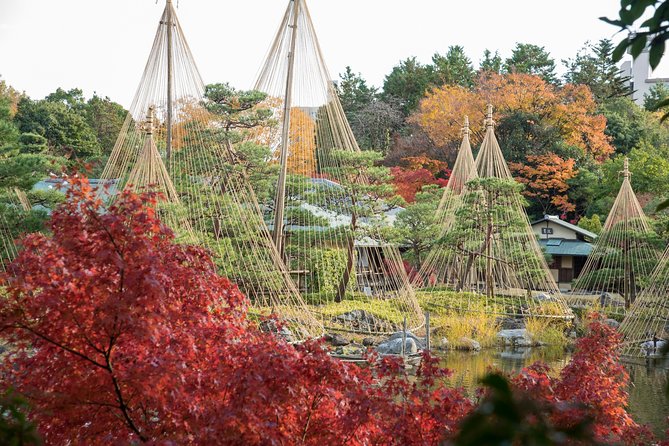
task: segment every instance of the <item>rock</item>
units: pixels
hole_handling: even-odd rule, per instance
[[[599,303],[601,307],[604,307],[611,306],[612,300],[612,296],[607,292],[603,292],[599,297]]]
[[[326,341],[330,343],[331,345],[336,347],[349,345],[352,342],[340,334],[332,334],[328,333],[324,337]]]
[[[617,329],[620,325],[620,323],[614,319],[607,319],[603,321],[603,323],[613,328]]]
[[[292,343],[296,341],[295,337],[292,332],[291,330],[286,327],[282,327],[279,333],[279,335],[285,339],[287,343]]]
[[[479,351],[482,349],[480,343],[470,338],[462,337],[458,340],[456,348],[460,350]]]
[[[369,337],[365,337],[367,338],[363,338],[362,342],[363,346],[367,346],[368,347],[376,345],[377,342],[376,339]]]
[[[352,311],[339,315],[332,319],[336,322],[343,323],[354,329],[361,331],[394,331],[398,328],[393,324],[378,317],[364,310],[352,310]]]
[[[506,318],[498,318],[497,321],[498,326],[502,329],[505,330],[521,329],[525,328],[525,322],[523,318],[516,318],[508,317]]]
[[[359,344],[351,343],[345,346],[340,346],[335,349],[335,353],[339,355],[352,356],[363,356],[366,352],[366,348]]]
[[[424,340],[416,336],[408,330],[406,333],[406,339],[410,338],[414,340],[417,346],[421,350],[425,348],[424,344]],[[389,338],[384,341],[385,342],[396,339],[402,339],[403,335],[403,331],[399,331],[394,333],[389,337]]]
[[[533,297],[539,301],[554,301],[555,299],[554,297],[549,294],[545,293],[540,293]]]
[[[497,337],[501,339],[506,346],[525,347],[529,347],[533,345],[532,337],[529,332],[525,329],[512,329],[508,330],[502,330],[497,333]]]
[[[295,342],[295,337],[291,330],[284,326],[279,329],[276,320],[272,319],[267,319],[260,323],[259,327],[262,332],[268,333],[272,333],[277,334],[285,339],[289,343]]]
[[[377,346],[376,349],[380,354],[394,354],[398,355],[402,353],[402,338],[397,338],[391,340],[385,341]],[[405,344],[405,355],[413,354],[418,352],[418,347],[414,339],[410,338],[407,338]]]
[[[450,344],[447,338],[441,338],[435,347],[438,351],[439,350],[445,351],[450,349]]]
[[[666,345],[669,342],[664,340],[658,339],[654,340],[650,340],[645,342],[641,344],[641,347],[647,355],[659,354]]]

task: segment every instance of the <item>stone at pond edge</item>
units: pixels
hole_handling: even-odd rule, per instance
[[[502,330],[497,333],[497,338],[501,339],[506,346],[529,347],[533,345],[532,337],[529,332],[525,329],[508,329],[506,330]]]
[[[327,342],[336,347],[349,345],[352,342],[340,334],[335,334],[327,333],[324,338]]]
[[[376,349],[380,354],[402,354],[402,338],[397,338],[391,340],[385,341],[377,346]],[[418,347],[416,342],[413,338],[407,337],[405,344],[405,355],[413,354],[418,352]]]
[[[373,338],[369,337],[365,337],[367,338],[363,338],[362,342],[363,346],[367,346],[368,347],[376,345],[377,341]]]
[[[480,351],[481,347],[480,343],[470,338],[462,337],[458,340],[456,349],[461,350]]]
[[[447,338],[442,338],[435,347],[438,351],[439,350],[445,351],[450,349],[450,344]]]
[[[406,334],[406,339],[410,338],[414,340],[419,350],[420,349],[424,349],[424,341],[409,331],[407,331]],[[402,339],[403,335],[403,331],[400,331],[393,333],[390,337],[383,341],[384,342],[385,342],[397,339]]]

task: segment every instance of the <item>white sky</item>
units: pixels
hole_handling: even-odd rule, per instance
[[[469,0],[307,0],[332,77],[337,77],[348,64],[374,85],[381,86],[385,75],[401,60],[414,55],[427,64],[435,52],[445,53],[449,45],[462,44],[476,67],[484,49],[499,50],[503,58],[508,57],[516,42],[532,43],[547,47],[562,71],[561,60],[575,55],[585,42],[614,36],[615,28],[597,20],[601,16],[615,17],[620,0]],[[47,0],[0,0],[0,76],[10,84],[34,98],[40,98],[58,88],[82,88],[87,97],[94,92],[129,106],[140,78],[165,0]],[[250,88],[287,4],[287,0],[173,0],[179,3],[177,12],[205,83],[228,81],[237,88]],[[667,77],[669,61],[665,61],[655,75]]]

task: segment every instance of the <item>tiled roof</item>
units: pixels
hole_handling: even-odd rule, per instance
[[[587,256],[593,251],[593,245],[588,242],[577,240],[553,239],[542,239],[538,242],[545,252],[551,255],[566,256]]]

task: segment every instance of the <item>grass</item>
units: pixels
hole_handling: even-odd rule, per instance
[[[431,319],[432,337],[436,343],[442,338],[446,338],[452,348],[465,347],[462,338],[470,338],[480,343],[482,348],[493,347],[498,344],[497,334],[501,328],[501,322],[512,308],[519,308],[523,301],[523,297],[513,296],[498,296],[488,300],[475,293],[438,290],[436,291],[417,291],[416,296],[422,309],[430,313]],[[333,302],[331,297],[316,294],[304,295],[309,307],[326,326],[336,329],[339,324],[346,330],[346,325],[337,323],[335,317],[354,310],[362,310],[369,313],[388,324],[384,331],[395,331],[400,329],[405,315],[397,299],[371,298],[360,293],[349,293],[342,302]],[[561,315],[563,307],[553,302],[542,302],[540,306],[535,307],[535,316],[525,317],[526,327],[535,340],[550,345],[563,346],[570,342],[565,332],[572,322],[558,317],[546,318],[540,316]],[[408,320],[408,328],[414,331],[416,323]],[[537,309],[540,315],[536,317]]]
[[[381,331],[386,332],[399,331],[403,324],[404,317],[407,316],[407,328],[411,331],[417,331],[422,322],[417,319],[417,314],[406,314],[400,300],[396,298],[373,298],[360,293],[348,293],[345,299],[340,302],[334,302],[331,294],[326,296],[314,294],[304,296],[309,307],[323,323],[326,327],[334,330],[341,329],[347,331],[353,329],[345,323],[336,320],[336,317],[354,310],[362,310],[372,315],[382,322],[384,326]]]
[[[569,344],[569,339],[565,333],[569,328],[572,322],[560,319],[551,319],[536,317],[529,317],[525,319],[525,327],[530,334],[533,341],[543,343],[552,346],[561,346],[563,347]]]
[[[495,346],[496,340],[496,335],[500,328],[497,316],[486,311],[486,305],[481,302],[474,302],[475,294],[471,293],[459,293],[447,291],[427,292],[417,292],[418,301],[422,309],[430,312],[434,338],[441,338],[445,337],[453,348],[465,347],[460,338],[468,338],[473,339],[480,343],[483,348]],[[468,311],[457,311],[465,300],[468,304]]]
[[[417,293],[419,303],[423,309],[431,313],[431,319],[435,337],[446,337],[454,348],[460,347],[459,340],[463,337],[471,338],[479,342],[483,348],[496,346],[498,342],[497,334],[501,328],[500,320],[515,308],[520,308],[524,301],[524,297],[499,295],[490,300],[474,293],[461,293],[444,290],[436,291],[421,291]],[[525,318],[525,324],[528,331],[533,335],[533,339],[548,345],[563,346],[568,344],[569,340],[565,333],[571,324],[571,320],[558,317],[541,317],[545,316],[562,316],[564,307],[554,302],[543,302],[532,309],[534,314]]]

